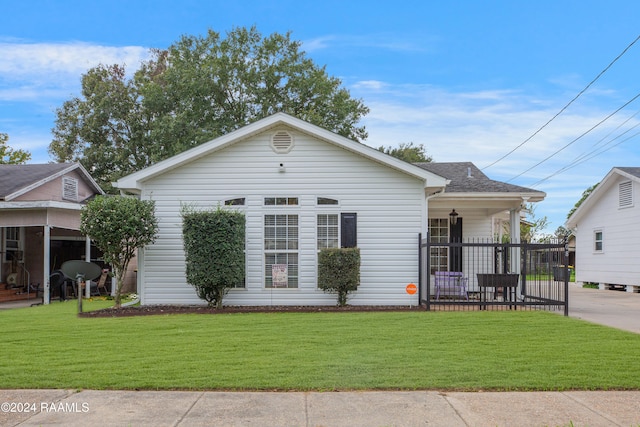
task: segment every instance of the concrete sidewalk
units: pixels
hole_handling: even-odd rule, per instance
[[[640,426],[640,391],[600,392],[573,391],[569,392],[451,392],[443,393],[434,391],[390,392],[179,392],[135,391],[0,390],[0,425],[7,426],[286,426],[548,426]]]

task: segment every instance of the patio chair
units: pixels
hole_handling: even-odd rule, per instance
[[[97,282],[95,287],[92,287],[92,291],[91,294],[95,296],[109,296],[109,291],[106,285],[106,282],[109,276],[109,270],[103,268],[102,273]]]

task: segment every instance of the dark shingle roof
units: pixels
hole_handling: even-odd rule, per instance
[[[22,189],[45,179],[50,176],[62,171],[72,166],[72,163],[52,163],[50,164],[38,164],[16,165],[0,164],[0,200],[4,200],[8,196]]]
[[[618,169],[624,172],[634,176],[640,178],[640,167],[615,167],[615,169]]]
[[[461,193],[532,193],[530,192],[542,193],[540,191],[499,181],[491,180],[478,168],[472,162],[445,162],[441,163],[431,162],[426,163],[416,163],[415,165],[451,181],[447,186],[445,192],[452,193],[456,192]]]

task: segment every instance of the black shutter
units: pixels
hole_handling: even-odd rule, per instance
[[[341,213],[341,248],[348,248],[357,247],[357,213]]]
[[[449,267],[450,271],[455,272],[462,272],[463,258],[462,246],[450,247],[449,263]],[[462,243],[462,218],[458,217],[456,225],[450,225],[450,243]]]

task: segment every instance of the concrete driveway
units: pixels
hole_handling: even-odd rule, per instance
[[[640,293],[632,293],[620,291],[592,289],[583,288],[571,283],[569,286],[569,316],[575,318],[640,334]]]

